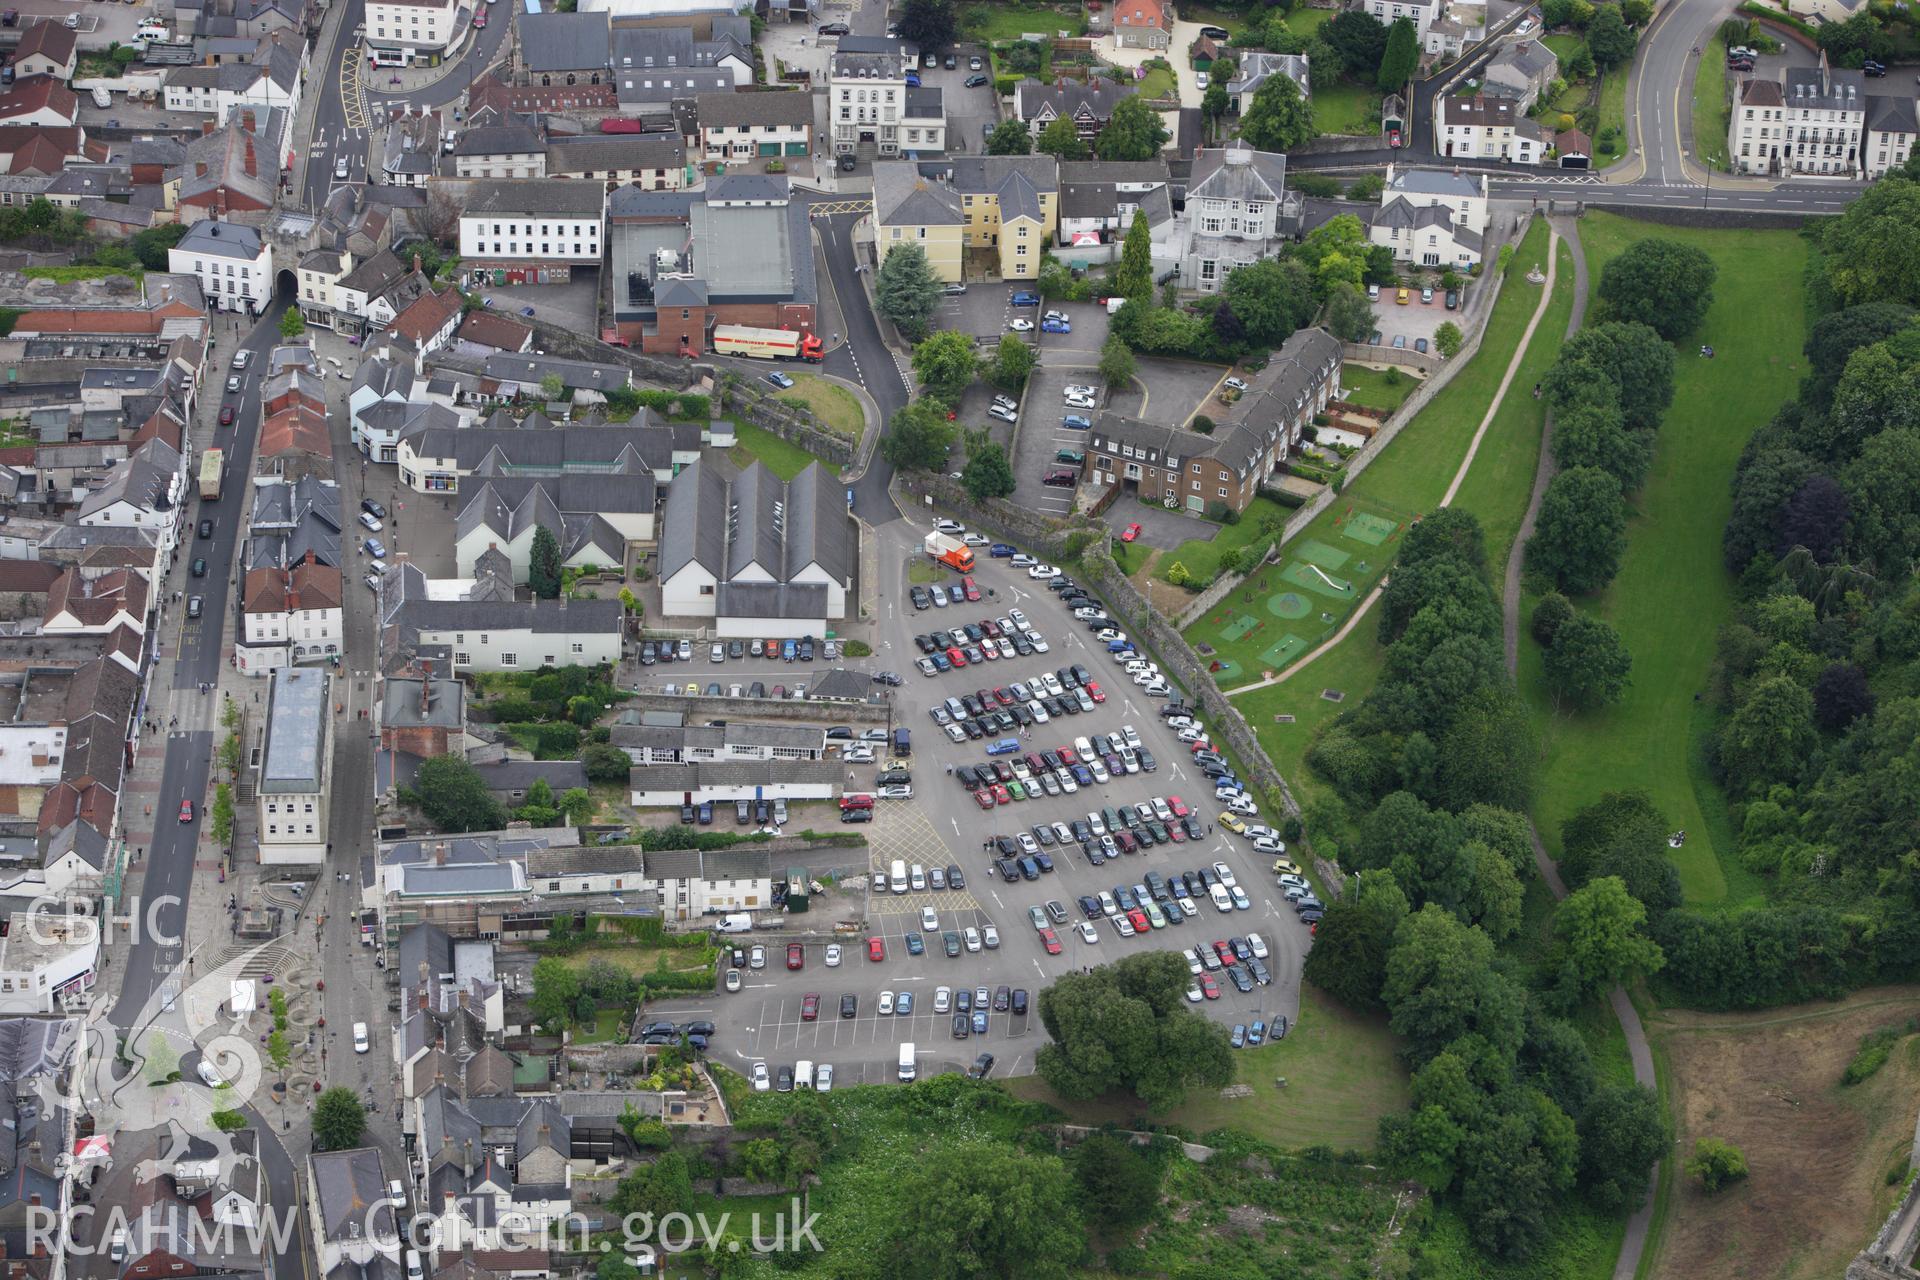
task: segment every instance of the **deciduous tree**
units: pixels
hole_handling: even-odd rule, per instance
[[[1592,615],[1576,613],[1559,626],[1543,658],[1544,674],[1558,704],[1563,701],[1577,709],[1590,710],[1618,700],[1630,683],[1632,659],[1617,631],[1605,621]]]
[[[1636,241],[1604,266],[1597,294],[1608,318],[1648,325],[1670,342],[1678,342],[1696,329],[1711,306],[1717,269],[1712,259],[1699,248],[1656,236]]]
[[[1242,326],[1248,342],[1256,348],[1273,349],[1310,319],[1316,307],[1312,283],[1299,262],[1269,258],[1235,268],[1227,274],[1222,290],[1226,303]]]
[[[1568,594],[1586,594],[1603,588],[1615,575],[1625,548],[1626,510],[1617,479],[1598,468],[1584,467],[1561,472],[1551,481],[1542,502],[1534,534],[1525,551],[1528,569],[1549,576]]]
[[[439,831],[451,833],[496,830],[504,825],[505,815],[488,790],[486,782],[463,756],[438,756],[422,761],[416,772],[412,790],[424,817]]]
[[[951,0],[905,0],[897,11],[896,22],[899,38],[924,50],[941,50],[953,45],[956,33],[956,20]]]
[[[1616,1214],[1636,1210],[1645,1199],[1652,1167],[1663,1157],[1673,1137],[1654,1091],[1642,1085],[1613,1084],[1601,1088],[1589,1101],[1579,1118],[1579,1183],[1589,1199],[1605,1212]]]
[[[1743,1153],[1737,1146],[1715,1137],[1697,1138],[1693,1153],[1684,1164],[1688,1175],[1699,1179],[1705,1189],[1711,1194],[1748,1176],[1748,1167]]]
[[[1572,1010],[1613,987],[1658,971],[1665,964],[1661,948],[1645,933],[1646,907],[1630,894],[1623,879],[1607,875],[1581,886],[1555,906],[1547,968],[1552,977],[1551,995],[1562,1008]]]
[[[1131,1091],[1153,1110],[1176,1106],[1191,1085],[1223,1085],[1232,1078],[1233,1065],[1222,1028],[1185,1007],[1186,968],[1172,952],[1135,954],[1086,974],[1068,973],[1041,992],[1037,1006],[1050,1040],[1037,1054],[1038,1073],[1066,1097],[1089,1098],[1120,1089]]]
[[[975,344],[972,335],[953,330],[943,330],[931,334],[915,346],[912,362],[915,374],[923,388],[950,404],[956,405],[967,387],[974,381],[980,369]]]
[[[1243,110],[1240,131],[1241,140],[1260,151],[1287,152],[1294,150],[1315,135],[1314,111],[1311,102],[1303,98],[1291,77],[1284,75],[1273,75],[1263,83]],[[1378,26],[1373,19],[1361,13],[1362,18]]]
[[[1118,337],[1109,337],[1103,345],[1099,365],[1099,371],[1103,381],[1109,388],[1125,386],[1134,378],[1136,363],[1132,351]]]
[[[1168,141],[1170,135],[1159,113],[1148,106],[1145,100],[1136,94],[1122,98],[1115,107],[1107,124],[1095,139],[1095,151],[1101,159],[1111,161],[1143,161],[1152,159]]]
[[[896,467],[912,470],[938,470],[944,467],[950,446],[955,438],[955,431],[938,405],[925,400],[916,400],[896,411],[879,446],[882,456]]]
[[[1613,5],[1599,5],[1595,9],[1593,18],[1587,27],[1587,46],[1597,67],[1603,71],[1610,71],[1632,59],[1637,36],[1627,25],[1617,7]]]
[[[1087,1248],[1074,1185],[1059,1157],[1026,1153],[1002,1142],[934,1142],[891,1186],[891,1204],[882,1217],[886,1275],[962,1280],[985,1277],[1063,1280],[1072,1273]]]
[[[1034,140],[1027,125],[1019,119],[1008,119],[997,124],[989,133],[986,140],[986,154],[998,156],[1017,156],[1030,154],[1033,149]]]
[[[1152,1161],[1127,1139],[1110,1133],[1100,1132],[1089,1135],[1071,1155],[1071,1170],[1080,1192],[1080,1202],[1094,1221],[1110,1227],[1139,1225],[1153,1215],[1157,1203],[1160,1177]]]
[[[1032,146],[1035,152],[1053,155],[1061,161],[1075,161],[1087,159],[1090,153],[1086,143],[1080,138],[1074,122],[1069,116],[1059,116],[1043,128]]]
[[[971,453],[961,479],[970,496],[977,502],[993,498],[1011,497],[1015,489],[1015,480],[1004,447],[997,443],[989,443]]]
[[[1373,331],[1376,323],[1375,311],[1372,304],[1361,290],[1350,286],[1334,288],[1327,301],[1327,328],[1337,337],[1347,342],[1364,342]]]

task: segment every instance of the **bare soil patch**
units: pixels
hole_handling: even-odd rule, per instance
[[[1878,988],[1834,1004],[1806,1005],[1752,1014],[1710,1014],[1665,1010],[1655,1014],[1648,1028],[1667,1060],[1679,1158],[1684,1159],[1698,1137],[1716,1136],[1734,1143],[1747,1155],[1750,1178],[1713,1197],[1679,1174],[1652,1274],[1655,1280],[1693,1280],[1706,1275],[1753,1280],[1811,1280],[1836,1276],[1874,1233],[1899,1197],[1900,1187],[1886,1185],[1887,1172],[1905,1162],[1914,1140],[1916,1107],[1920,1107],[1920,1038],[1907,1037],[1877,1074],[1858,1086],[1843,1088],[1839,1079],[1864,1033],[1920,1014],[1920,988]]]

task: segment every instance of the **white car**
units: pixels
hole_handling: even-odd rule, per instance
[[[1159,698],[1164,698],[1170,696],[1170,687],[1164,678],[1153,678],[1140,683],[1140,689],[1144,696]]]
[[[1076,927],[1083,941],[1090,945],[1099,943],[1098,932],[1090,921],[1082,920]]]
[[[1211,900],[1217,911],[1224,913],[1230,912],[1234,909],[1231,897],[1227,889],[1223,886],[1216,884],[1208,887]]]
[[[1037,653],[1046,653],[1050,651],[1050,646],[1041,633],[1030,630],[1024,633],[1025,638]],[[1005,645],[1007,642],[1003,640],[1001,644]]]
[[[1267,854],[1286,854],[1286,845],[1283,841],[1266,836],[1260,836],[1252,839],[1252,846],[1256,852]]]
[[[1019,832],[1015,838],[1018,846],[1022,854],[1030,856],[1039,853],[1039,845],[1033,836],[1026,832]]]
[[[896,799],[911,799],[914,793],[913,788],[910,784],[891,784],[879,788],[877,793],[881,798]]]
[[[1122,914],[1117,914],[1110,917],[1117,933],[1124,938],[1134,937],[1135,929],[1126,915]]]
[[[1087,765],[1097,785],[1104,785],[1112,781],[1109,772],[1100,758],[1096,756],[1087,760]]]
[[[878,996],[877,1014],[884,1016],[891,1015],[894,1009],[894,993],[890,990],[882,990]]]
[[[1073,610],[1073,615],[1076,619],[1085,621],[1108,620],[1108,615],[1104,610],[1093,606],[1083,606]]]
[[[1068,384],[1063,389],[1063,393],[1069,395],[1075,395],[1092,396],[1096,394],[1096,388],[1090,385],[1082,384]]]
[[[1259,811],[1256,803],[1251,798],[1244,795],[1228,800],[1225,807],[1231,812],[1243,817],[1249,817],[1256,816]]]
[[[1051,718],[1044,705],[1037,701],[1030,701],[1027,705],[1028,712],[1033,716],[1036,723],[1042,724],[1049,723]]]
[[[729,993],[736,993],[741,990],[743,981],[741,971],[735,968],[729,968],[726,973],[724,982],[725,990]]]
[[[1065,397],[1065,402],[1068,407],[1089,410],[1095,409],[1097,405],[1094,397],[1087,395],[1069,395]]]
[[[1065,794],[1075,794],[1078,789],[1078,783],[1069,770],[1064,767],[1056,771],[1055,777]]]
[[[1142,748],[1143,742],[1137,727],[1131,724],[1124,724],[1122,728],[1122,737],[1125,745],[1136,750]]]
[[[990,923],[982,927],[982,934],[984,945],[987,949],[997,949],[1001,943],[996,927]]]
[[[1064,688],[1056,673],[1049,672],[1043,674],[1039,681],[1050,695],[1058,696],[1063,694]],[[1089,754],[1085,752],[1081,754]]]
[[[754,970],[761,970],[765,968],[766,959],[765,948],[761,945],[754,945],[749,952],[749,969]]]
[[[1028,572],[1030,578],[1037,580],[1048,580],[1062,576],[1062,570],[1057,567],[1042,563],[1037,563],[1029,567]]]
[[[1281,838],[1280,833],[1272,827],[1262,824],[1250,824],[1242,834],[1250,839],[1257,840],[1263,838],[1277,840]]]
[[[1245,937],[1250,949],[1255,957],[1264,960],[1269,957],[1269,949],[1262,936],[1256,932],[1251,932]]]
[[[935,531],[952,536],[961,536],[966,532],[965,527],[957,522],[947,518],[936,519],[934,526]]]
[[[979,930],[974,927],[967,927],[963,934],[965,949],[971,953],[976,953],[982,950],[982,942]]]
[[[355,1022],[352,1027],[354,1051],[360,1054],[364,1054],[370,1051],[370,1041],[367,1024],[363,1022]]]
[[[816,1092],[828,1092],[832,1090],[833,1070],[831,1064],[822,1062],[816,1068],[814,1086]]]
[[[1248,389],[1248,384],[1242,379],[1236,376],[1230,376],[1224,379],[1224,386],[1231,389],[1244,392]]]
[[[840,944],[830,944],[825,948],[824,962],[827,967],[838,967],[842,959],[842,950]]]
[[[1186,993],[1187,1002],[1198,1005],[1204,1001],[1204,995],[1199,985],[1195,983],[1190,985]]]
[[[1109,917],[1119,915],[1119,910],[1117,902],[1110,890],[1101,890],[1098,895],[1102,913]]]
[[[1035,327],[1033,321],[1023,318],[1016,318],[1008,321],[1008,329],[1014,332],[1031,332]]]
[[[951,987],[941,986],[935,989],[933,1005],[933,1012],[937,1014],[946,1014],[951,1010],[952,992]]]
[[[962,539],[965,545],[972,547],[976,547],[990,545],[990,539],[984,535],[976,532],[968,532]],[[1002,403],[997,399],[996,404]]]
[[[1104,643],[1124,642],[1126,638],[1124,633],[1115,628],[1107,627],[1095,632],[1095,639]]]
[[[755,1062],[752,1067],[751,1073],[752,1087],[755,1092],[766,1092],[771,1090],[771,1083],[766,1062]]]
[[[842,751],[842,759],[848,763],[872,763],[875,758],[873,747],[855,744],[844,747]]]
[[[1215,861],[1212,866],[1221,883],[1230,888],[1237,884],[1237,878],[1232,868],[1226,863],[1222,861]]]
[[[930,933],[939,931],[938,913],[931,906],[924,906],[921,912],[921,923],[923,930]]]
[[[1024,629],[1029,627],[1029,622],[1027,617],[1021,609],[1016,607],[1009,610],[1006,620],[1001,621],[1000,625],[1005,629],[1006,621],[1010,621],[1016,626]]]

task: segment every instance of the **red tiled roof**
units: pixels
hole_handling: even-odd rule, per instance
[[[14,334],[55,333],[86,333],[151,335],[159,333],[162,327],[162,310],[92,309],[48,309],[29,311],[20,317],[14,328]],[[196,315],[201,314],[189,308],[185,314]]]
[[[66,29],[64,25],[50,20],[42,20],[25,27],[15,51],[15,62],[21,61],[34,54],[40,54],[59,64],[64,64],[74,58],[77,44],[77,33]]]
[[[160,439],[177,451],[182,448],[182,434],[181,425],[165,412],[156,411],[136,431],[130,439],[130,446],[136,448],[150,440]]]
[[[78,115],[78,98],[64,83],[49,75],[36,74],[19,78],[10,89],[0,95],[0,120],[31,114],[49,107],[71,123]]]
[[[48,624],[65,612],[84,625],[96,626],[105,624],[121,611],[136,619],[144,617],[148,588],[143,578],[126,570],[116,570],[91,578],[84,578],[76,570],[66,570],[50,585],[43,620]]]
[[[424,346],[429,338],[442,330],[450,320],[459,314],[463,300],[457,289],[449,288],[440,293],[425,292],[396,317],[389,327],[389,331],[407,337],[418,346]]]
[[[509,352],[519,352],[523,350],[532,332],[530,328],[500,316],[477,310],[468,315],[456,332],[457,338]]]
[[[261,457],[272,457],[293,452],[300,452],[326,457],[332,457],[331,438],[324,416],[302,406],[296,405],[273,415],[263,423],[260,439]]]
[[[61,566],[51,562],[4,559],[0,561],[0,591],[29,592],[46,592],[62,572]]]

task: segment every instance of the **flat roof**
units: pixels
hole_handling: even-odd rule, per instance
[[[260,774],[259,790],[263,793],[318,793],[322,788],[326,701],[328,694],[328,678],[319,670],[280,667],[273,672],[268,712],[267,739]]]

